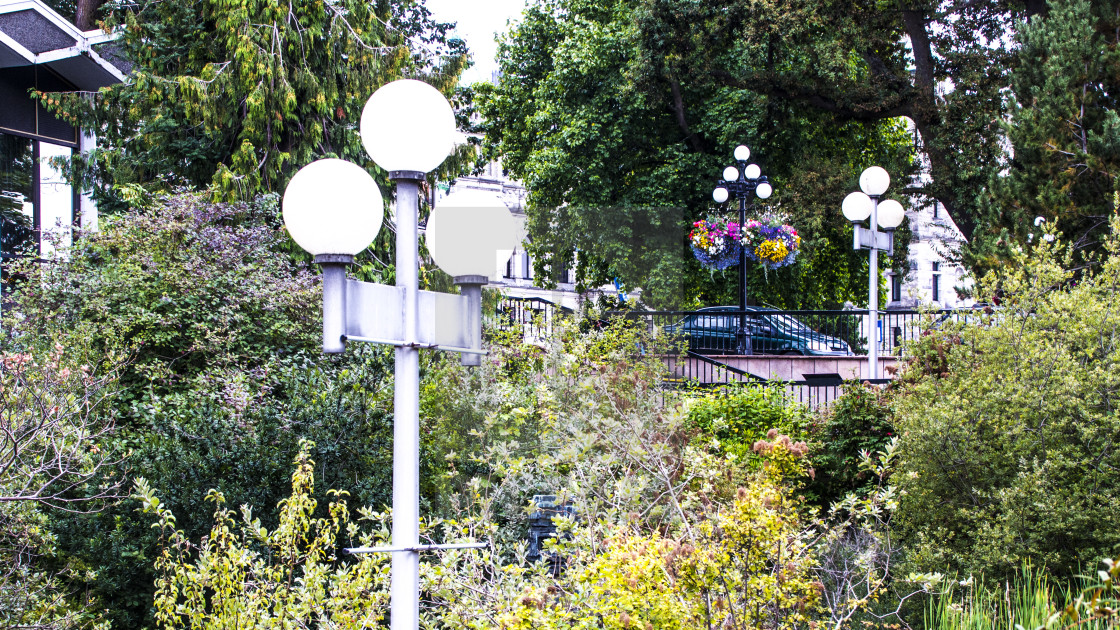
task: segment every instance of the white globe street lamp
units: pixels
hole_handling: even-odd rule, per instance
[[[885,193],[889,186],[890,182],[889,174],[882,168],[878,166],[873,166],[864,170],[861,174],[859,182],[861,190],[869,196],[880,196]]]
[[[282,201],[282,212],[287,230],[295,242],[314,256],[314,261],[322,266],[324,303],[323,350],[328,353],[344,352],[346,266],[375,239],[383,220],[382,195],[372,177],[362,168],[352,163],[337,159],[322,159],[303,167],[289,182]]]
[[[454,113],[450,105],[440,92],[428,84],[414,80],[399,80],[385,85],[376,91],[365,104],[360,121],[360,132],[363,144],[371,158],[380,166],[390,172],[411,172],[423,175],[439,167],[456,144],[457,136]]]
[[[849,194],[842,202],[842,211],[845,217],[852,223],[857,223],[867,219],[871,213],[873,203],[869,196],[864,193],[856,191]]]
[[[878,252],[883,251],[889,255],[893,254],[893,233],[906,217],[902,203],[890,199],[880,201],[880,197],[888,190],[891,176],[879,166],[872,166],[862,172],[859,181],[862,192],[852,192],[843,200],[842,211],[846,219],[852,222],[854,227],[854,237],[853,246],[855,250],[868,249],[870,253],[868,325],[869,349],[869,374],[871,379],[880,379],[878,354],[879,342],[878,291],[879,287]],[[860,225],[863,220],[869,220],[869,228],[864,228]]]
[[[282,201],[283,218],[289,233],[299,246],[315,256],[326,255],[356,256],[374,240],[382,225],[382,196],[374,180],[365,170],[353,163],[338,159],[323,159],[311,163],[299,170],[289,183]]]
[[[905,211],[901,203],[893,199],[889,199],[879,202],[877,212],[877,225],[884,230],[889,232],[894,230],[901,224],[905,217]]]
[[[476,364],[481,353],[481,286],[496,268],[503,251],[507,259],[517,241],[512,217],[500,201],[460,199],[458,208],[448,204],[435,214],[428,238],[436,259],[463,287],[463,296],[418,290],[418,185],[461,142],[450,103],[434,88],[418,81],[404,80],[383,85],[368,101],[361,116],[361,139],[368,153],[396,184],[396,287],[346,279],[346,267],[376,236],[382,224],[383,200],[375,181],[360,167],[338,159],[319,160],[301,169],[290,181],[283,200],[284,221],[295,242],[312,254],[324,270],[324,353],[344,352],[346,340],[395,345],[394,437],[392,545],[383,547],[349,549],[351,553],[392,552],[390,598],[392,630],[415,630],[419,624],[419,551],[431,549],[483,547],[482,543],[419,545],[419,347],[461,352],[465,364]]]
[[[509,210],[497,195],[481,191],[456,191],[446,197],[432,212],[427,223],[425,240],[432,258],[440,268],[451,275],[470,305],[467,310],[469,316],[468,329],[481,331],[481,288],[509,259],[518,243],[517,225]],[[472,366],[481,365],[481,356],[477,354],[463,355],[463,365]]]

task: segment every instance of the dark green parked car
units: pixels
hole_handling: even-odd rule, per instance
[[[846,341],[816,331],[792,316],[768,308],[758,307],[748,307],[746,325],[753,354],[772,354],[845,356],[853,354]],[[736,331],[739,325],[738,307],[729,306],[705,307],[686,317],[676,324],[665,326],[664,331],[670,335],[680,335],[688,340],[690,350],[699,352],[732,354],[736,352]]]

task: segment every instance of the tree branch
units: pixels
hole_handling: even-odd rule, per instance
[[[737,77],[726,71],[718,70],[712,72],[712,76],[728,86],[740,89],[746,89],[790,101],[800,102],[821,110],[829,112],[843,119],[868,122],[912,115],[913,103],[909,98],[903,98],[892,106],[886,106],[879,102],[865,104],[856,106],[844,105],[829,97],[823,95],[816,91],[792,88],[763,78],[754,77],[749,81]]]
[[[675,79],[669,79],[675,116],[677,124],[685,134],[685,139],[694,151],[700,153],[704,153],[704,147],[698,136],[690,130],[686,115],[684,102],[679,81]]]

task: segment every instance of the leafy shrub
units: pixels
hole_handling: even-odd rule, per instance
[[[813,457],[816,475],[809,489],[821,506],[826,507],[851,492],[866,488],[875,479],[859,465],[865,453],[877,453],[883,449],[895,432],[891,419],[893,412],[890,392],[869,385],[845,384],[841,395],[827,410],[813,427],[812,438],[820,447]]]
[[[944,369],[906,370],[894,422],[902,434],[900,486],[906,491],[899,515],[900,532],[910,549],[910,562],[918,568],[983,574],[990,579],[1005,578],[1024,562],[1046,567],[1062,579],[1098,562],[1120,542],[1116,518],[1120,511],[1120,360],[1120,238],[1115,222],[1107,257],[1087,263],[1075,277],[1072,256],[1057,243],[1043,242],[1029,254],[1019,253],[1013,267],[983,280],[981,294],[1003,294],[1001,306],[978,322],[962,324],[920,339],[925,356],[944,356]]]
[[[769,387],[750,384],[725,386],[709,393],[702,394],[692,399],[688,411],[688,421],[690,426],[700,431],[699,438],[709,440],[715,437],[721,444],[723,449],[740,457],[747,457],[752,451],[754,443],[764,438],[771,429],[775,429],[796,439],[807,439],[813,416],[804,408],[788,402],[781,387]]]
[[[152,410],[144,396],[193,387],[192,379],[204,372],[225,368],[235,369],[317,346],[320,295],[312,272],[304,265],[296,265],[280,251],[288,239],[282,231],[256,224],[256,216],[278,214],[274,199],[260,208],[247,204],[212,204],[200,194],[183,194],[165,198],[152,207],[105,219],[99,232],[84,235],[69,252],[46,265],[28,264],[27,279],[16,296],[18,318],[13,318],[9,328],[16,336],[35,336],[65,341],[78,329],[104,351],[124,346],[134,357],[121,377],[124,398],[137,401],[131,415],[142,417]]]
[[[699,457],[687,463],[679,478],[697,481],[674,490],[674,479],[659,479],[656,472],[640,480],[663,490],[673,515],[666,518],[647,508],[644,514],[633,489],[610,483],[571,498],[582,509],[578,519],[556,519],[567,536],[546,542],[546,548],[565,557],[564,571],[554,577],[543,565],[522,567],[523,556],[503,557],[490,551],[440,559],[428,575],[439,576],[440,597],[429,611],[433,625],[445,627],[573,630],[593,626],[621,630],[632,628],[800,628],[819,615],[820,589],[814,572],[815,558],[811,547],[815,533],[805,522],[797,500],[780,471],[788,469],[787,460],[804,458],[802,447],[788,450],[789,436],[775,436],[775,440],[763,454],[764,459],[783,462],[757,470],[727,496],[705,493],[708,481],[725,477],[719,464],[730,461]],[[614,463],[629,471],[674,462],[666,442],[645,434],[646,452],[636,449],[637,439],[616,450],[603,443],[598,454],[587,453],[580,470],[571,470],[570,491]],[[455,522],[464,531],[476,527],[482,519],[471,517]],[[619,437],[618,428],[603,427],[597,435]]]
[[[881,595],[893,576],[895,551],[886,532],[897,494],[885,481],[895,448],[893,440],[877,460],[865,462],[879,483],[866,496],[849,496],[829,523],[812,518],[796,490],[808,471],[807,445],[773,429],[751,446],[761,465],[753,465],[705,441],[697,441],[683,400],[660,389],[660,360],[634,353],[632,339],[623,331],[602,330],[583,335],[558,334],[536,364],[511,377],[498,359],[468,371],[450,356],[425,363],[421,376],[422,461],[434,462],[423,487],[448,498],[422,507],[421,536],[433,542],[489,541],[485,550],[450,550],[424,556],[421,571],[424,626],[476,629],[679,628],[801,628],[826,621],[834,628]],[[390,514],[361,510],[372,534],[339,519],[339,496],[317,494],[308,484],[310,446],[304,446],[297,475],[305,488],[289,500],[298,505],[334,503],[325,515],[305,506],[292,515],[287,502],[273,525],[248,513],[236,522],[223,506],[209,529],[188,535],[163,526],[164,548],[148,561],[160,563],[157,602],[161,623],[204,625],[218,614],[235,617],[273,595],[299,618],[307,611],[291,597],[299,590],[315,602],[346,592],[362,592],[370,602],[384,602],[384,573],[372,584],[355,565],[330,557],[340,538],[367,542],[387,536]],[[560,536],[545,542],[545,550],[563,557],[563,570],[555,575],[548,563],[526,564],[527,509],[534,494],[554,494],[576,507],[576,516],[554,520]],[[293,563],[264,553],[282,530],[305,532],[307,577],[288,587],[288,579],[304,570],[302,557]],[[844,559],[843,568],[828,563],[835,541],[872,540]],[[515,348],[491,345],[494,360]],[[320,475],[336,467],[316,461]],[[155,495],[147,492],[150,510],[170,509],[150,502]],[[354,481],[339,476],[337,486],[350,487]],[[239,593],[233,586],[247,579],[250,584]],[[440,475],[434,459],[448,462]]]
[[[135,498],[141,502],[144,513],[155,515],[161,543],[156,562],[155,618],[159,627],[198,629],[251,626],[262,628],[312,627],[324,625],[345,630],[373,627],[383,617],[388,598],[384,572],[385,556],[367,553],[352,563],[338,562],[336,544],[340,537],[353,534],[345,492],[328,492],[327,517],[314,517],[319,508],[313,494],[315,464],[310,458],[311,443],[303,442],[295,461],[297,467],[291,478],[291,495],[278,505],[280,517],[277,526],[270,532],[247,506],[242,506],[239,520],[226,507],[223,493],[211,489],[206,499],[215,504],[214,522],[207,536],[196,545],[178,529],[176,519],[142,478],[137,480]]]
[[[106,219],[100,232],[83,237],[65,257],[30,269],[8,320],[16,347],[48,340],[69,349],[90,347],[89,356],[125,351],[132,358],[121,371],[118,393],[103,411],[117,419],[118,432],[100,448],[123,462],[114,472],[127,478],[142,474],[177,517],[177,527],[190,538],[202,537],[211,527],[206,491],[217,488],[232,504],[269,506],[258,515],[264,525],[272,528],[280,516],[271,510],[289,491],[290,466],[302,437],[316,442],[311,454],[327,487],[344,487],[363,505],[378,507],[389,504],[391,444],[391,353],[381,348],[356,346],[341,357],[324,357],[319,350],[320,298],[313,270],[285,254],[287,235],[264,224],[275,224],[276,204],[213,204],[194,194],[167,198],[153,207]],[[97,572],[90,589],[111,606],[107,618],[118,627],[150,626],[157,532],[127,504],[115,504],[96,514],[53,515],[49,523],[59,555]],[[424,460],[428,477],[438,477],[447,464]]]
[[[96,625],[98,604],[87,587],[91,578],[81,563],[60,553],[49,520],[61,513],[95,510],[102,504],[96,499],[115,498],[120,481],[115,475],[115,459],[105,446],[113,430],[113,414],[106,409],[116,387],[113,365],[89,365],[80,346],[67,349],[40,342],[23,344],[20,352],[0,353],[0,630],[27,628],[84,628]]]

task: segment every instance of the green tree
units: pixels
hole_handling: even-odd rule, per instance
[[[130,80],[91,95],[40,94],[40,99],[59,112],[74,116],[98,134],[100,148],[74,170],[85,185],[97,184],[105,202],[116,201],[116,209],[145,195],[145,189],[164,190],[178,186],[213,186],[217,197],[250,201],[263,192],[280,191],[296,169],[319,157],[338,157],[373,167],[361,145],[356,129],[364,102],[381,84],[407,76],[430,82],[450,94],[468,61],[464,43],[446,36],[451,25],[436,23],[422,4],[410,1],[361,2],[356,0],[301,1],[297,3],[194,0],[187,2],[147,2],[117,10],[107,24],[124,29],[118,46],[132,66]]]
[[[680,53],[650,48],[650,7],[621,2],[598,3],[561,0],[532,4],[499,49],[503,80],[496,86],[479,87],[480,112],[484,113],[488,147],[502,156],[504,166],[529,188],[528,229],[540,277],[547,278],[578,251],[580,283],[590,287],[619,278],[628,287],[642,286],[647,303],[665,306],[734,301],[734,284],[704,272],[685,247],[685,236],[694,221],[717,209],[711,201],[711,188],[739,142],[751,145],[777,191],[767,206],[788,213],[805,240],[799,265],[767,274],[753,266],[748,270],[753,300],[781,305],[834,307],[865,294],[866,256],[850,250],[850,228],[837,210],[844,194],[855,188],[860,167],[880,162],[900,179],[910,172],[912,143],[898,119],[865,123],[729,85],[704,72],[680,72],[666,65]],[[704,39],[704,49],[718,49],[722,39]],[[899,255],[904,261],[905,237]]]
[[[1008,576],[1028,561],[1065,578],[1096,565],[1120,543],[1115,521],[1120,509],[1120,419],[1116,412],[1120,388],[1117,301],[1120,297],[1120,244],[1115,231],[1120,225],[1114,220],[1106,258],[1073,282],[1074,259],[1064,244],[1044,242],[1029,252],[1017,251],[1013,268],[986,277],[982,286],[990,294],[1002,291],[1002,305],[989,315],[922,338],[896,401],[894,424],[902,435],[900,485],[903,490],[898,533],[906,539],[910,562],[924,569],[982,573],[989,578]]]
[[[1020,64],[1011,75],[1012,98],[1009,123],[1004,127],[1013,151],[1005,173],[992,179],[992,226],[1003,226],[1001,245],[985,253],[989,261],[1017,245],[1042,236],[1042,231],[1035,222],[1037,216],[1053,224],[1080,250],[1098,250],[1118,207],[1116,177],[1120,170],[1120,117],[1117,112],[1120,87],[1119,19],[1113,3],[1072,0],[1056,0],[1045,17],[1037,16],[1018,28],[1019,56],[1032,62]]]
[[[967,3],[948,0],[933,3],[788,0],[779,3],[649,0],[642,3],[640,39],[649,56],[649,83],[667,95],[677,82],[683,87],[701,82],[741,90],[782,103],[797,104],[830,115],[833,120],[871,123],[906,116],[914,123],[928,161],[929,177],[906,188],[921,201],[941,201],[967,238],[985,229],[979,205],[981,194],[1002,153],[997,134],[1005,109],[1001,91],[1008,86],[1008,71],[1018,59],[1007,39],[1016,18],[1046,12],[1044,0]],[[699,104],[685,97],[679,105],[696,111]]]

